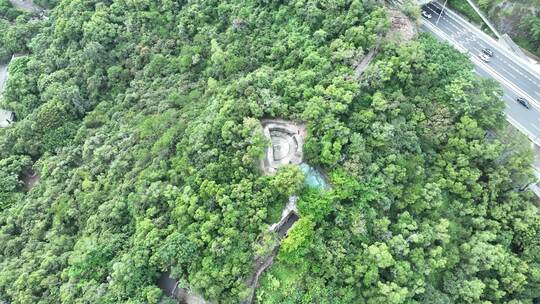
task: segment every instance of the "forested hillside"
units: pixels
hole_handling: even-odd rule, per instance
[[[15,53],[23,53],[28,52],[30,39],[36,34],[42,23],[37,20],[32,20],[32,14],[20,11],[15,9],[8,0],[0,0],[0,64],[8,60]]]
[[[261,250],[258,240],[291,194],[299,194],[300,219],[285,238],[273,266],[262,277],[256,296],[256,303],[537,303],[540,296],[540,219],[529,191],[518,191],[532,180],[530,164],[532,157],[528,143],[505,126],[498,85],[475,77],[465,56],[425,35],[403,45],[383,38],[391,26],[386,8],[378,0],[282,1],[255,0],[131,1],[63,0],[49,12],[49,19],[35,24],[11,16],[32,30],[21,30],[29,40],[17,39],[30,54],[11,63],[10,76],[0,106],[15,111],[19,121],[0,132],[0,303],[159,303],[163,296],[156,283],[160,273],[170,271],[172,276],[213,303],[237,303],[248,294],[246,283],[256,252]],[[304,188],[300,171],[288,165],[273,176],[263,175],[258,165],[268,143],[258,121],[263,118],[280,118],[304,122],[309,128],[303,152],[308,162],[326,172],[333,189],[323,192]],[[376,43],[381,49],[360,80],[355,79],[355,66]],[[25,182],[34,171],[40,179],[33,188]]]

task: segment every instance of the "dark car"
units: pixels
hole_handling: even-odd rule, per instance
[[[493,57],[494,54],[492,50],[488,48],[485,48],[481,51],[485,54],[491,57]]]
[[[518,97],[517,100],[518,104],[519,103],[528,109],[532,108],[531,107],[530,103],[524,98],[520,97]]]

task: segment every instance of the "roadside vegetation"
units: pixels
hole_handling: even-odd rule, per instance
[[[261,251],[260,236],[276,218],[290,194],[299,193],[300,218],[283,242],[274,265],[263,276],[255,298],[260,303],[531,303],[540,296],[540,219],[529,191],[519,191],[532,180],[530,147],[522,137],[508,134],[497,83],[476,78],[465,56],[425,35],[402,45],[382,40],[379,53],[358,81],[355,77],[355,65],[388,32],[390,21],[385,8],[377,0],[303,1],[120,1],[73,0],[60,1],[33,33],[22,31],[32,39],[19,41],[30,54],[14,61],[0,107],[16,111],[19,121],[0,132],[0,303],[159,303],[163,295],[155,281],[165,271],[213,303],[237,303],[248,295],[246,281],[251,273],[255,254]],[[272,177],[263,175],[258,165],[267,143],[258,120],[271,117],[302,121],[309,127],[304,153],[309,163],[326,171],[333,188],[325,192],[304,188],[298,169],[289,165]],[[31,168],[41,179],[29,192],[21,180]]]
[[[449,7],[458,12],[467,19],[474,24],[480,27],[480,29],[486,33],[494,38],[497,38],[495,34],[490,28],[482,19],[470,5],[466,0],[448,0],[448,7]]]
[[[502,34],[506,33],[521,47],[540,58],[540,8],[538,0],[478,0],[475,1],[480,9],[484,11],[486,15],[495,26]],[[481,19],[476,13],[466,0],[448,0],[450,6],[466,16],[477,24],[484,25]]]
[[[471,21],[476,24],[481,26],[484,27],[484,23],[482,19],[470,5],[466,0],[448,0],[448,6],[453,9],[457,11],[466,17]]]

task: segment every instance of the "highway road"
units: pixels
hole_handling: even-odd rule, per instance
[[[435,35],[438,39],[449,42],[462,52],[468,54],[471,60],[475,64],[477,73],[482,76],[492,78],[500,82],[505,93],[503,97],[507,105],[505,111],[510,122],[528,136],[531,141],[540,146],[540,74],[520,58],[513,54],[498,42],[468,22],[451,10],[446,10],[437,23],[438,15],[437,11],[433,6],[437,4],[430,4],[426,6],[428,12],[432,15],[431,19],[423,17],[422,29]],[[486,47],[495,52],[489,63],[482,62],[478,56]],[[532,109],[527,109],[515,101],[517,97],[525,97],[532,105]]]
[[[520,95],[515,92],[510,88],[502,84],[504,94],[502,97],[506,104],[504,111],[509,121],[524,133],[531,132],[531,135],[527,134],[529,138],[536,136],[535,134],[540,134],[540,111],[535,108],[528,109],[515,101]],[[475,72],[480,76],[486,78],[492,78],[490,74],[481,66],[475,66]],[[538,141],[540,141],[540,137],[538,137]]]

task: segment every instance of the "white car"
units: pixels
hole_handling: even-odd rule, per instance
[[[479,58],[483,61],[487,63],[490,62],[490,56],[487,55],[483,53],[482,52],[479,56]]]
[[[422,15],[422,16],[428,19],[431,19],[432,17],[432,15],[426,11],[424,10],[423,9],[421,13]]]

